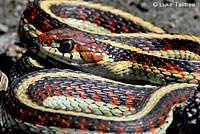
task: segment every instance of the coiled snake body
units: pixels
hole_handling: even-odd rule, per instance
[[[66,0],[36,0],[25,9],[19,27],[19,33],[21,41],[27,44],[28,47],[36,46],[36,48],[28,50],[36,56],[25,60],[22,58],[19,62],[19,68],[15,66],[12,72],[24,74],[29,67],[28,73],[33,68],[50,68],[52,67],[43,65],[45,61],[51,62],[51,66],[57,67],[71,66],[73,70],[65,69],[46,69],[29,73],[15,80],[5,92],[1,102],[2,116],[1,127],[9,130],[14,129],[29,133],[164,133],[173,120],[172,112],[175,105],[187,101],[198,89],[200,78],[200,65],[199,61],[200,45],[200,38],[196,36],[186,35],[177,35],[167,34],[161,29],[141,19],[113,8],[103,6],[96,4]],[[2,88],[6,89],[5,75],[1,75]],[[24,61],[32,63],[32,65],[26,65]],[[74,68],[85,72],[77,71],[73,71]],[[41,57],[40,62],[37,56]]]

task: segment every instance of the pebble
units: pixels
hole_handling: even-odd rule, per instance
[[[6,33],[4,32],[8,32],[9,28],[8,26],[1,23],[0,24],[0,31]]]
[[[6,53],[5,52],[8,46],[14,44],[16,39],[17,39],[17,33],[15,32],[11,33],[9,33],[1,35],[0,38],[0,54]]]
[[[150,7],[149,6],[146,2],[141,2],[138,6],[138,8],[142,11],[148,11]]]
[[[13,57],[11,58],[15,61],[21,58],[24,53],[25,53],[26,49],[21,47],[18,47],[20,46],[13,44],[15,45],[9,45],[6,51],[6,56]]]

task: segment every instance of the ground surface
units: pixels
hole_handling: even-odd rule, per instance
[[[190,34],[200,36],[200,5],[198,0],[140,0],[93,0],[94,2],[99,3],[108,6],[112,6],[135,15],[160,27],[170,33],[175,33]],[[17,37],[17,29],[19,18],[20,20],[20,15],[28,3],[28,0],[0,0],[0,69],[7,74],[13,64],[21,55],[25,50],[20,48],[16,45],[19,41]],[[184,3],[194,3],[196,7],[186,7],[188,6],[178,7],[175,2]],[[172,3],[172,7],[163,7],[167,3]],[[172,126],[171,131],[175,131]],[[183,131],[179,131],[179,133],[184,133]],[[86,1],[92,1],[88,0]],[[177,128],[180,129],[182,128]]]

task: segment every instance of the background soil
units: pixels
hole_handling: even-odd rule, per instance
[[[135,15],[160,27],[170,33],[175,33],[190,34],[200,36],[200,5],[198,0],[140,0],[94,0],[92,1],[96,3],[100,3],[107,6],[112,6]],[[26,50],[17,46],[19,44],[19,40],[17,36],[17,30],[18,22],[20,18],[20,15],[27,5],[31,0],[0,0],[0,70],[8,74],[11,67],[22,54]],[[174,2],[193,3],[197,6],[194,7],[176,7]],[[184,133],[181,128],[175,128],[171,127],[169,131],[170,132]],[[171,3],[175,6],[172,7],[161,7],[159,4],[165,4],[167,3]],[[154,4],[158,4],[156,8]],[[87,0],[88,2],[93,0]]]

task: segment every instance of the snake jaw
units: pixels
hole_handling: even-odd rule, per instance
[[[82,68],[88,66],[93,66],[97,64],[97,62],[101,62],[100,61],[104,59],[102,58],[106,55],[104,54],[96,53],[84,52],[80,52],[66,53],[64,54],[59,52],[57,48],[45,47],[41,47],[40,50],[45,54],[55,59],[68,65],[70,65],[77,68]]]

